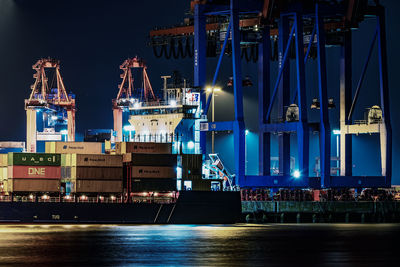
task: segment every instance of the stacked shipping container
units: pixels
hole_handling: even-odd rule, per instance
[[[123,166],[122,155],[89,154],[62,154],[62,182],[65,183],[67,193],[122,193],[123,187]]]
[[[124,187],[129,192],[164,192],[177,190],[177,179],[181,179],[181,185],[186,181],[190,181],[192,190],[209,191],[211,181],[202,179],[202,155],[187,154],[183,155],[172,154],[172,143],[156,143],[122,142],[116,143],[116,155],[101,154],[101,143],[75,142],[47,142],[46,147],[46,153],[12,153],[0,155],[0,192],[6,192],[69,193],[95,194],[100,193],[121,194]],[[181,169],[177,177],[177,167]]]
[[[61,166],[61,154],[37,153],[8,153],[7,186],[7,192],[47,192],[51,193],[60,192]]]
[[[116,154],[136,153],[145,154],[172,154],[172,144],[170,143],[164,143],[144,142],[117,142],[115,145],[116,150]]]
[[[201,191],[210,191],[211,187],[211,180],[206,180],[202,178],[202,154],[183,154],[178,156],[178,167],[180,167],[182,171],[182,185],[184,185],[186,181],[191,181],[192,186],[190,190]],[[214,181],[220,182],[218,179]]]
[[[127,177],[126,186],[129,192],[144,192],[155,191],[159,192],[168,191],[176,191],[176,182],[177,176],[176,172],[177,162],[177,155],[172,155],[172,144],[168,143],[156,143],[122,142],[116,144],[116,154],[123,154],[125,166],[125,176]]]
[[[48,153],[54,153],[69,154],[73,153],[82,154],[101,154],[102,152],[102,143],[92,142],[46,142],[45,147],[45,152]]]

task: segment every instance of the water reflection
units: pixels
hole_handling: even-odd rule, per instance
[[[190,265],[213,266],[217,265],[242,266],[269,265],[333,265],[344,264],[357,265],[362,264],[381,265],[400,260],[397,253],[392,253],[400,237],[400,225],[321,224],[317,225],[300,224],[260,225],[243,224],[244,225],[138,225],[134,226],[102,225],[0,225],[0,265],[24,264],[29,265],[105,265],[119,266],[134,265],[171,266]]]

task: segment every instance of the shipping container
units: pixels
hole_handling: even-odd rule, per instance
[[[135,153],[156,154],[171,154],[172,152],[172,143],[164,143],[144,142],[117,142],[115,145],[117,155],[118,154]]]
[[[8,164],[8,154],[0,154],[0,167],[6,167]]]
[[[122,193],[123,188],[122,187],[122,181],[109,181],[89,180],[77,180],[71,183],[71,192],[78,193]]]
[[[176,168],[174,167],[153,166],[132,166],[131,171],[132,169],[131,176],[133,178],[177,178],[176,175]]]
[[[68,166],[76,166],[97,167],[121,167],[123,166],[122,155],[116,155],[96,154],[70,154],[71,156],[70,165]]]
[[[178,166],[183,169],[182,170],[182,178],[185,179],[192,180],[197,179],[201,179],[202,177],[202,155],[200,154],[184,154],[178,156]]]
[[[123,155],[124,157],[124,162],[128,162],[130,163],[134,166],[163,166],[176,167],[177,165],[177,155],[173,154],[144,154],[132,153],[128,153]]]
[[[61,167],[51,166],[8,166],[8,179],[13,178],[27,178],[32,179],[36,178],[49,179],[60,179],[61,177]]]
[[[211,180],[199,179],[195,180],[192,180],[192,190],[195,191],[211,191]]]
[[[9,153],[8,156],[8,165],[11,166],[15,165],[18,166],[60,166],[61,164],[61,156],[60,154],[38,153]]]
[[[145,179],[133,179],[131,185],[131,191],[134,192],[161,192],[176,191],[176,183],[177,183],[176,179],[163,179],[147,178]]]
[[[60,180],[56,179],[10,179],[12,180],[8,180],[8,184],[9,192],[59,192],[60,190]]]
[[[82,154],[101,154],[102,152],[102,143],[92,142],[46,142],[45,149],[46,153],[56,153],[67,154],[67,153],[71,154],[75,153]]]
[[[123,178],[123,168],[121,167],[71,167],[71,178],[79,180],[80,179],[102,180],[122,180]]]

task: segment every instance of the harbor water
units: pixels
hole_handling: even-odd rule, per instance
[[[397,265],[400,259],[400,253],[395,253],[395,249],[400,242],[400,224],[239,224],[235,225],[72,225],[0,225],[0,266],[22,265],[29,266],[126,266],[130,265],[141,266],[270,266],[284,265],[297,266],[303,265],[318,266],[382,266]]]

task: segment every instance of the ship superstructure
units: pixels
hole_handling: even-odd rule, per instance
[[[200,113],[200,93],[198,89],[192,88],[188,82],[180,76],[178,72],[174,72],[172,76],[164,76],[160,77],[164,80],[164,85],[160,96],[154,93],[147,75],[146,66],[143,61],[136,57],[135,58],[126,60],[120,67],[124,72],[121,76],[122,80],[117,97],[113,102],[114,108],[114,128],[116,141],[146,142],[173,143],[173,148],[175,153],[186,153],[197,154],[201,153],[199,144],[200,122],[201,118]],[[135,77],[134,70],[143,73],[136,76],[142,81],[136,81],[136,85],[141,83],[140,87],[134,88]]]

